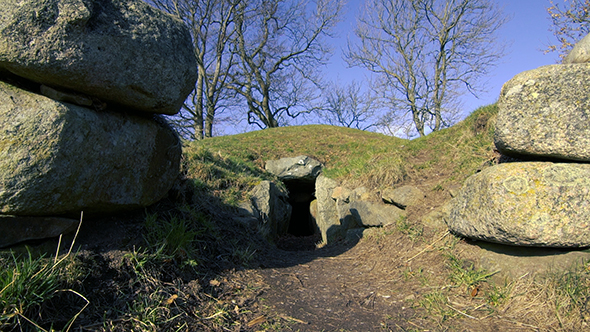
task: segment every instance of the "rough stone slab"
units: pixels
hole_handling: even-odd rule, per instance
[[[392,224],[394,224],[406,215],[404,211],[395,206],[383,204],[384,203],[379,204],[365,201],[354,201],[349,204],[350,212],[358,224],[366,227],[375,226],[382,226]]]
[[[382,196],[382,200],[386,202],[394,205],[402,209],[404,209],[408,206],[416,205],[423,201],[425,196],[423,192],[418,188],[414,186],[404,186],[397,188],[388,188],[383,191]]]
[[[448,218],[450,213],[450,201],[447,201],[446,203],[427,214],[422,217],[422,223],[427,226],[437,231],[447,230],[447,226],[445,222]]]
[[[143,117],[105,111],[99,112],[70,104],[62,103],[0,82],[0,214],[27,216],[43,216],[69,214],[78,215],[82,210],[86,213],[111,213],[151,205],[165,196],[178,176],[181,151],[181,145],[175,133],[163,121],[159,122],[153,117]]]
[[[99,99],[105,102],[123,105],[127,110],[131,108],[152,113],[177,114],[188,94],[193,90],[196,79],[196,62],[189,31],[183,22],[138,0],[1,0],[0,5],[0,67],[17,75],[48,86],[73,90]]]
[[[536,162],[501,164],[491,167],[468,178],[458,196],[451,201],[450,212],[446,222],[451,231],[473,239],[506,244],[524,246],[555,247],[590,247],[590,164]]]
[[[271,160],[267,161],[265,167],[266,171],[277,176],[280,179],[284,181],[296,180],[301,181],[311,182],[313,183],[321,171],[322,167],[320,162],[307,156],[299,156],[291,158],[282,158],[278,160]]]
[[[75,231],[79,221],[74,219],[54,217],[34,217],[12,216],[0,215],[0,247],[6,247],[18,243],[26,241],[56,237],[63,234]]]
[[[548,273],[556,273],[569,270],[577,265],[578,267],[590,260],[590,253],[586,250],[568,250],[553,248],[533,248],[509,246],[495,243],[479,242],[477,244],[481,249],[476,252],[480,266],[490,272],[499,272],[493,276],[492,280],[500,284],[505,282],[507,278],[513,280],[525,276],[545,275]]]
[[[590,90],[588,79],[590,75],[590,64],[571,64],[569,65],[552,65],[521,73],[509,81],[503,86],[498,104],[499,113],[497,119],[495,134],[495,144],[502,154],[513,156],[531,156],[583,161],[590,161]]]
[[[337,202],[331,197],[334,189],[339,186],[337,182],[322,175],[319,175],[315,184],[317,201],[316,206],[316,223],[321,234],[324,245],[333,242],[341,238],[346,229],[342,229]]]
[[[288,202],[288,196],[286,192],[271,181],[262,181],[251,190],[250,195],[250,199],[251,207],[247,210],[250,210],[261,226],[259,229],[264,237],[270,240],[274,240],[278,236],[286,234],[288,229],[292,211],[292,207]]]

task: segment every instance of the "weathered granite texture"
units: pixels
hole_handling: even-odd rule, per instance
[[[153,113],[174,114],[179,111],[185,99],[194,87],[196,79],[196,62],[189,30],[183,22],[138,0],[1,0],[0,5],[0,69],[7,70],[17,75],[51,87],[75,91],[97,98],[109,104],[123,105],[126,110],[132,109]]]
[[[9,246],[24,241],[56,237],[61,234],[70,232],[75,230],[80,220],[56,217],[31,217],[0,215],[0,248]]]
[[[174,131],[161,120],[107,111],[99,112],[82,107],[56,101],[0,82],[0,214],[25,216],[52,216],[66,214],[78,215],[82,210],[86,213],[110,213],[147,206],[156,202],[165,196],[178,176],[181,151],[181,144]]]
[[[342,232],[347,230],[342,229],[338,204],[332,197],[333,190],[339,186],[337,182],[322,175],[317,177],[316,186],[316,191],[315,195],[317,199],[315,206],[316,219],[316,223],[321,234],[324,243],[330,243],[342,237]]]
[[[587,82],[590,72],[590,64],[572,64],[568,65],[552,65],[521,73],[516,76],[503,86],[498,104],[499,111],[497,119],[495,135],[495,144],[501,153],[511,156],[532,156],[538,158],[552,158],[579,161],[590,161],[590,102],[590,86]]]
[[[446,220],[449,229],[458,234],[474,239],[521,246],[560,247],[583,247],[590,246],[590,164],[574,164],[543,162],[522,162],[496,165],[474,175],[467,180],[458,196],[451,201],[450,214]]]
[[[417,205],[423,202],[425,196],[423,192],[418,188],[414,186],[407,185],[397,188],[388,188],[383,191],[382,196],[382,200],[386,202],[394,205],[404,210],[407,206]]]
[[[288,202],[288,195],[286,191],[270,181],[262,181],[249,192],[250,200],[241,207],[245,209],[258,221],[258,229],[263,236],[269,240],[274,240],[278,236],[286,234],[289,224],[292,210],[292,206]]]
[[[578,42],[570,52],[564,59],[562,63],[565,64],[586,63],[590,62],[590,34],[588,34]]]
[[[352,201],[347,207],[358,225],[366,227],[386,226],[384,225],[394,224],[406,216],[406,212],[396,206],[380,203],[361,201]]]

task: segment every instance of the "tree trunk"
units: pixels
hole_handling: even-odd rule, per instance
[[[262,101],[262,105],[265,119],[265,125],[269,128],[274,128],[279,127],[278,121],[275,118],[270,105],[270,99],[268,89],[263,89],[263,90],[265,94]]]
[[[414,122],[417,131],[421,137],[425,136],[424,127],[424,121],[420,116],[420,111],[416,108],[418,107],[412,107],[413,122]]]
[[[194,109],[195,109],[193,118],[194,138],[196,140],[203,140],[203,90],[204,80],[203,82],[204,77],[201,71],[199,69],[197,81],[195,89],[195,98],[193,98],[194,105]]]
[[[210,101],[208,102],[207,103],[207,111],[205,119],[205,129],[204,136],[207,138],[213,137],[212,134],[212,129],[214,120],[215,112],[215,107]]]

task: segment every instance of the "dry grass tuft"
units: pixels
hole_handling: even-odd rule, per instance
[[[583,331],[589,329],[590,309],[587,304],[590,299],[590,274],[588,270],[588,263],[571,267],[568,271],[561,271],[539,276],[532,276],[526,275],[512,282],[510,286],[510,296],[504,305],[500,306],[499,315],[504,319],[515,322],[521,325],[541,330],[566,331]]]

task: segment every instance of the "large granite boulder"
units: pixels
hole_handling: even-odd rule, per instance
[[[586,63],[590,62],[590,34],[588,34],[576,44],[572,50],[564,59],[562,63],[565,64]]]
[[[500,164],[486,169],[468,178],[458,196],[451,201],[450,213],[446,221],[450,230],[458,234],[474,239],[513,245],[551,247],[590,247],[590,164],[557,163],[541,162]]]
[[[249,194],[251,200],[246,204],[241,207],[249,212],[258,222],[258,228],[262,235],[269,240],[273,240],[278,236],[286,234],[288,229],[292,211],[292,207],[288,202],[288,195],[286,191],[270,181],[262,181],[251,190]]]
[[[322,167],[321,162],[306,156],[297,156],[299,157],[288,158],[284,158],[277,160],[271,160],[267,161],[265,167],[266,171],[277,176],[280,179],[284,181],[290,181],[294,180],[304,182],[308,182],[313,183],[321,171]]]
[[[0,5],[0,68],[49,87],[73,90],[99,99],[109,104],[123,105],[126,110],[134,109],[152,113],[174,114],[178,112],[187,96],[193,90],[196,79],[196,63],[189,30],[181,21],[138,0],[1,0]]]
[[[590,74],[590,63],[588,64],[551,65],[518,74],[503,86],[498,104],[499,113],[497,119],[495,134],[495,144],[502,154],[513,156],[529,156],[553,158],[580,161],[590,161],[590,97],[590,85],[586,82]]]
[[[0,82],[0,214],[30,216],[51,216],[69,214],[77,216],[82,210],[86,213],[108,213],[146,206],[156,202],[165,196],[178,176],[181,151],[181,145],[175,132],[162,120],[106,111],[99,112],[75,105],[59,102]]]

